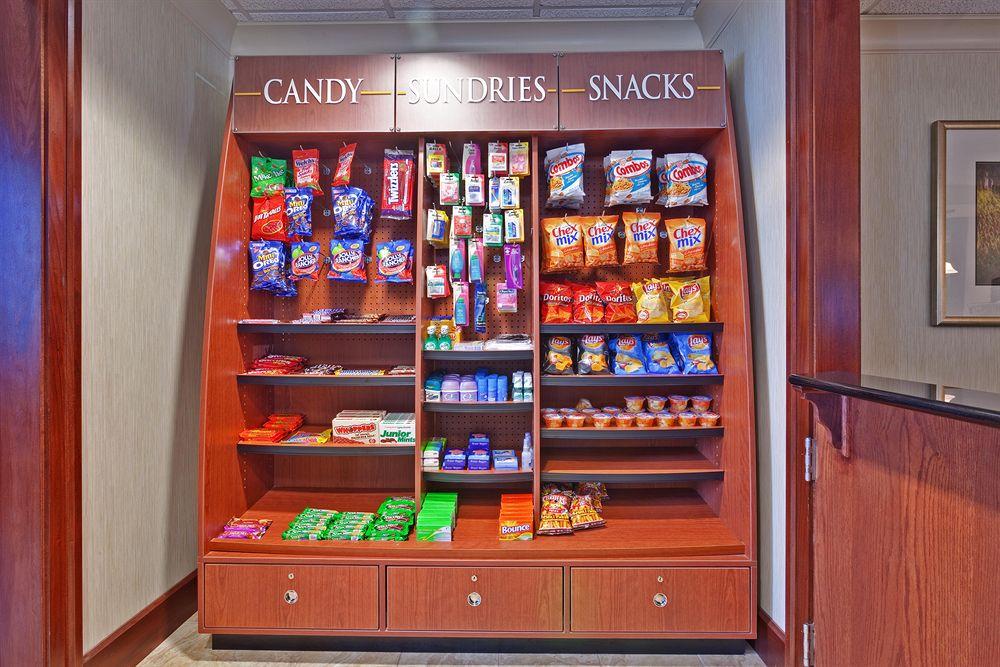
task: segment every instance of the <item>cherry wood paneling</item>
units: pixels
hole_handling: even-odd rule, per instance
[[[561,630],[563,626],[563,571],[561,567],[386,567],[387,585],[387,630],[502,631],[525,631],[548,632]],[[482,601],[474,607],[475,595]]]
[[[378,629],[378,566],[334,566],[206,564],[203,569],[206,586],[203,611],[205,629],[244,628],[357,630]]]
[[[996,557],[1000,501],[997,480],[1000,475],[1000,429],[858,399],[849,399],[845,437],[850,443],[849,459],[828,445],[818,449],[818,473],[813,492],[815,577],[813,581],[816,664],[858,666],[896,664],[920,666],[993,664],[1000,653],[1000,636],[995,615],[1000,586],[992,570]]]
[[[751,643],[761,660],[769,667],[781,667],[785,666],[786,646],[785,633],[779,629],[773,620],[763,610],[759,608],[757,616],[757,637]]]
[[[573,567],[571,574],[571,631],[628,633],[637,632],[704,632],[751,632],[750,582],[751,568],[597,568]],[[660,595],[665,596],[664,606],[657,606],[655,597]]]

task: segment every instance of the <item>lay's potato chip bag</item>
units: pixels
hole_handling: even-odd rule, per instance
[[[602,215],[600,216],[582,216],[577,219],[581,227],[585,253],[585,263],[586,267],[609,266],[618,265],[615,237],[618,221],[618,215]]]
[[[658,230],[660,217],[660,213],[623,212],[622,217],[625,228],[625,247],[623,264],[648,263],[658,263]]]
[[[684,374],[716,374],[718,370],[712,358],[712,335],[708,333],[670,333],[670,340],[674,355]]]
[[[635,295],[635,304],[638,323],[646,323],[650,324],[671,322],[670,313],[671,291],[667,281],[652,278],[641,282],[632,283],[632,288]]]
[[[621,335],[611,338],[610,345],[613,356],[612,365],[613,373],[617,375],[646,374],[642,340],[636,335]]]
[[[703,218],[687,218],[666,220],[665,225],[670,244],[668,270],[674,272],[701,271],[706,269],[707,223]]]
[[[667,281],[672,293],[671,301],[672,317],[674,322],[710,322],[710,278],[706,276],[701,278],[688,280],[684,279]]]
[[[567,216],[560,218],[546,218],[541,221],[543,246],[542,273],[552,273],[580,269],[584,267],[584,247],[582,235],[582,230],[577,217],[573,216]]]

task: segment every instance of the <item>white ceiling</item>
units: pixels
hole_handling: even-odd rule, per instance
[[[628,18],[641,19],[671,17],[692,17],[700,0],[221,0],[239,23],[341,22],[385,22],[419,20],[426,21],[468,21],[551,19],[613,19]]]
[[[1000,0],[860,0],[862,14],[871,15],[953,15],[1000,14]]]

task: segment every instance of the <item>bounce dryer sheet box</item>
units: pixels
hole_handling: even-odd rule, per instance
[[[389,413],[382,419],[379,434],[381,443],[386,444],[416,445],[415,413]]]
[[[330,444],[353,444],[376,445],[380,443],[380,435],[381,423],[386,413],[382,411],[346,410],[341,412],[332,420]]]

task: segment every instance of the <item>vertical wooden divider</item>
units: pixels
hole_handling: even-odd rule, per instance
[[[422,443],[424,439],[423,386],[422,324],[425,318],[425,264],[424,257],[428,247],[424,244],[425,208],[425,140],[422,136],[418,141],[415,207],[415,222],[416,226],[414,242],[415,300],[415,324],[414,337],[415,353],[414,404],[416,439],[414,450],[414,494],[417,512],[420,508],[422,491]]]
[[[539,137],[534,134],[531,138],[531,208],[530,212],[531,228],[531,288],[528,298],[529,302],[528,307],[532,314],[531,323],[531,332],[534,350],[532,371],[533,387],[532,434],[532,444],[534,449],[533,472],[533,491],[536,521],[540,514],[541,451],[540,404],[540,364],[541,352],[539,298],[540,255],[539,216],[541,194],[539,188]]]

